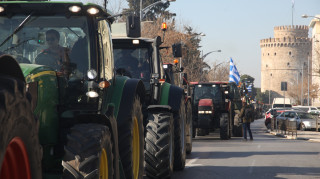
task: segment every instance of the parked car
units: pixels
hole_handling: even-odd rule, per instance
[[[301,124],[301,128],[299,129],[304,130],[315,130],[316,128],[316,124],[318,116],[317,115],[313,115],[309,113],[303,112],[298,112],[299,118],[300,118],[302,122]],[[318,126],[320,126],[320,120],[318,120]]]
[[[316,107],[312,106],[293,106],[294,109],[299,109],[304,111],[308,113],[311,113],[320,114],[320,110]]]
[[[283,111],[280,115],[279,114],[276,118],[277,123],[279,124],[281,121],[281,120],[285,121],[283,120],[296,121],[297,123],[297,129],[300,129],[301,124],[301,120],[299,115],[297,114],[299,113],[303,113],[302,111],[298,110],[287,110]]]

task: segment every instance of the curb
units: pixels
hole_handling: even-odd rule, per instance
[[[295,136],[290,135],[286,135],[279,133],[278,133],[268,130],[269,133],[275,136],[289,139],[294,140],[304,140],[312,142],[320,142],[320,139],[312,139],[301,137],[297,137],[294,135]]]

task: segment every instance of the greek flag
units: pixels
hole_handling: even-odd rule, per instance
[[[236,67],[233,62],[232,58],[230,58],[230,69],[229,78],[229,82],[234,82],[238,85],[240,80],[240,76],[238,71]]]
[[[252,85],[249,85],[247,88],[248,92],[252,92]]]

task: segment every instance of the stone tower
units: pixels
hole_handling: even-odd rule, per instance
[[[281,82],[287,82],[287,88],[288,90],[285,95],[290,98],[293,103],[301,103],[301,99],[304,101],[303,91],[307,91],[308,77],[309,76],[309,83],[311,86],[311,77],[308,73],[308,58],[309,60],[309,71],[311,75],[311,41],[308,37],[308,26],[279,26],[274,28],[274,38],[260,40],[261,54],[261,91],[264,92],[267,90],[271,91],[270,98],[270,102],[271,104],[274,97],[283,97],[283,93],[281,90]]]

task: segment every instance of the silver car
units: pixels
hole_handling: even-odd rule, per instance
[[[278,125],[280,123],[282,123],[280,122],[285,120],[292,121],[296,121],[297,129],[300,129],[301,121],[300,117],[299,117],[298,113],[302,111],[286,110],[276,117]]]
[[[315,115],[311,115],[310,113],[302,112],[298,112],[299,117],[301,120],[302,121],[301,126],[301,130],[312,130],[316,129],[316,125],[317,117],[319,116]],[[318,125],[320,128],[320,118],[318,121]]]

